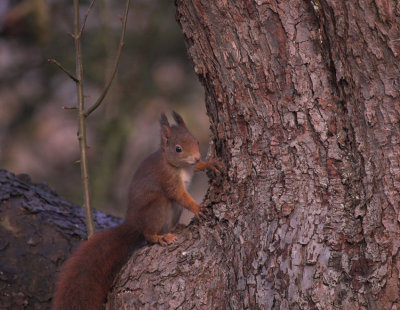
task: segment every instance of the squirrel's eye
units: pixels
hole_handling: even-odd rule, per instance
[[[182,152],[182,150],[181,146],[177,145],[176,146],[176,152],[179,152],[177,153]]]

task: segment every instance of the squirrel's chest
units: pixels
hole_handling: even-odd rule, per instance
[[[189,186],[192,178],[193,177],[194,169],[193,167],[189,167],[187,168],[182,168],[180,174],[180,176],[185,187],[186,189]]]

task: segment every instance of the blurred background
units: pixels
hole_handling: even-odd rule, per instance
[[[172,1],[158,0],[131,0],[124,47],[117,75],[110,90],[101,107],[88,117],[87,130],[93,207],[120,217],[124,215],[127,189],[134,170],[146,156],[159,147],[159,119],[161,111],[170,116],[170,111],[174,109],[181,113],[192,132],[200,140],[202,157],[206,155],[209,137],[209,125],[204,103],[204,92],[194,73],[186,52],[183,36],[175,19],[175,8]],[[77,99],[75,83],[57,67],[48,63],[48,58],[54,58],[70,71],[75,73],[75,55],[73,39],[67,34],[73,32],[73,0],[0,0],[0,167],[17,174],[24,173],[29,174],[35,182],[46,182],[61,195],[78,204],[82,204],[82,195],[79,165],[75,163],[79,158],[77,134],[77,115],[75,110],[64,110],[62,106],[75,106]],[[111,70],[118,47],[121,30],[121,19],[126,1],[98,0],[89,15],[82,40],[83,50],[84,82],[86,106],[90,106],[97,99]],[[207,186],[207,181],[204,175],[193,180],[191,192],[197,201],[201,201]],[[88,8],[89,1],[81,1],[81,19]]]

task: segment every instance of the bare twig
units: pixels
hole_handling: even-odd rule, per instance
[[[86,118],[95,110],[99,107],[106,95],[116,74],[124,42],[130,0],[126,0],[126,5],[124,15],[122,21],[122,27],[120,43],[113,69],[111,75],[97,101],[87,110],[85,110],[85,100],[83,84],[83,65],[81,45],[81,39],[86,23],[89,14],[96,0],[92,0],[86,12],[81,26],[80,23],[79,0],[74,0],[74,14],[75,18],[74,29],[74,34],[70,35],[74,39],[75,45],[76,67],[76,77],[68,71],[59,63],[53,59],[49,59],[49,62],[55,64],[71,78],[76,83],[77,91],[77,106],[67,107],[62,107],[65,109],[77,109],[79,123],[78,136],[80,152],[80,158],[79,162],[81,169],[81,176],[83,185],[84,203],[84,208],[86,220],[86,224],[89,238],[95,233],[95,228],[91,208],[91,197],[89,183],[88,163],[87,154],[88,149],[86,135]]]
[[[75,34],[76,37],[76,35],[80,38],[82,35],[84,28],[85,28],[88,16],[96,0],[92,0],[86,12],[83,20],[82,25],[78,34]]]
[[[53,59],[48,59],[48,61],[50,64],[54,64],[56,65],[65,73],[76,83],[80,82],[79,81],[76,77],[61,65],[57,60]]]
[[[95,232],[95,228],[91,208],[91,199],[89,183],[89,179],[87,155],[86,130],[86,118],[84,115],[84,103],[83,80],[83,74],[82,55],[80,37],[80,31],[79,0],[74,0],[75,26],[75,34],[74,38],[75,42],[76,62],[76,75],[79,82],[76,83],[77,88],[79,125],[78,136],[80,151],[80,158],[81,176],[83,185],[84,199],[84,207],[88,237],[92,236]]]
[[[76,106],[62,106],[62,109],[67,110],[78,110],[78,107]]]
[[[126,4],[124,14],[122,20],[122,27],[120,41],[119,46],[116,57],[111,75],[97,101],[84,113],[85,117],[87,117],[100,106],[106,96],[109,89],[116,74],[118,67],[122,50],[124,45],[124,41],[126,28],[127,18],[130,4],[130,0],[126,0]]]

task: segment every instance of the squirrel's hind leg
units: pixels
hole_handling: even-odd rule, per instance
[[[157,243],[163,246],[173,243],[176,239],[177,237],[173,234],[169,233],[162,235],[153,234],[149,233],[144,233],[144,236],[147,241],[151,243]]]

